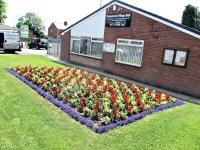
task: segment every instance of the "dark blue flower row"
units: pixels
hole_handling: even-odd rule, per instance
[[[89,119],[82,116],[81,115],[81,114],[66,104],[65,104],[46,92],[42,89],[34,84],[30,81],[25,78],[26,77],[21,76],[16,72],[9,68],[7,68],[8,72],[9,72],[21,80],[35,90],[41,95],[46,98],[50,101],[55,105],[59,107],[64,111],[68,113],[69,115],[77,120],[82,124],[85,124],[96,132],[98,133],[102,133],[114,128],[131,123],[139,119],[140,119],[149,114],[173,107],[178,106],[185,104],[182,100],[178,100],[178,101],[174,103],[170,103],[165,105],[159,106],[156,108],[146,111],[142,112],[132,116],[125,120],[119,121],[119,122],[104,126],[98,127],[96,127],[93,121]]]

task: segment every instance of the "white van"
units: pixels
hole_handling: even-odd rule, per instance
[[[19,35],[18,33],[8,32],[0,32],[0,51],[4,51],[6,53],[15,53],[15,51],[21,51],[20,43],[19,39]]]

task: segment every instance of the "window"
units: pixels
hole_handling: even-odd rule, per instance
[[[102,57],[103,43],[103,39],[97,38],[92,38],[91,52],[91,56],[97,57],[100,58]]]
[[[79,53],[79,52],[80,38],[78,37],[72,37],[71,40],[71,52],[78,53]]]
[[[89,55],[90,55],[91,47],[91,38],[89,37],[81,37],[80,46],[80,54]]]
[[[144,41],[138,40],[122,39],[118,39],[117,43],[116,56],[115,60],[116,62],[130,65],[137,66],[141,67],[143,51]]]
[[[188,54],[188,50],[184,50],[170,49],[165,49],[164,53],[163,64],[167,64],[181,67],[186,67],[186,65]]]
[[[71,40],[71,53],[75,53],[81,55],[90,56],[88,57],[102,58],[103,43],[103,39],[101,38],[84,37],[72,37]]]

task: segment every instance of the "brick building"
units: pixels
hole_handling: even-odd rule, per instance
[[[200,49],[200,32],[172,21],[157,15],[120,1],[111,1],[111,2],[67,28],[62,33],[61,39],[62,43],[61,54],[61,60],[97,68],[100,70],[108,72],[132,79],[142,82],[191,95],[196,97],[200,97]]]
[[[52,55],[56,57],[60,58],[61,40],[60,38],[61,34],[61,33],[64,29],[65,27],[63,22],[63,24],[61,23],[52,22],[48,29],[48,42],[49,40],[48,53],[50,55]]]

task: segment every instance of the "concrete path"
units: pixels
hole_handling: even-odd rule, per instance
[[[150,89],[155,89],[157,91],[167,93],[174,96],[186,101],[198,104],[200,104],[200,99],[198,98],[197,98],[183,94],[179,93],[169,90],[161,88],[160,88],[146,84],[142,83],[132,80],[121,77],[107,73],[94,69],[89,68],[77,65],[70,63],[65,62],[60,60],[59,59],[49,55],[45,55],[47,58],[52,59],[52,60],[61,64],[62,64],[78,68],[93,72],[101,75],[109,77],[123,81],[129,83],[135,84],[141,86],[146,87]]]
[[[22,48],[22,51],[20,52],[16,52],[17,54],[24,55],[47,55],[47,50],[45,49],[39,49],[41,50],[33,49],[28,49]]]

